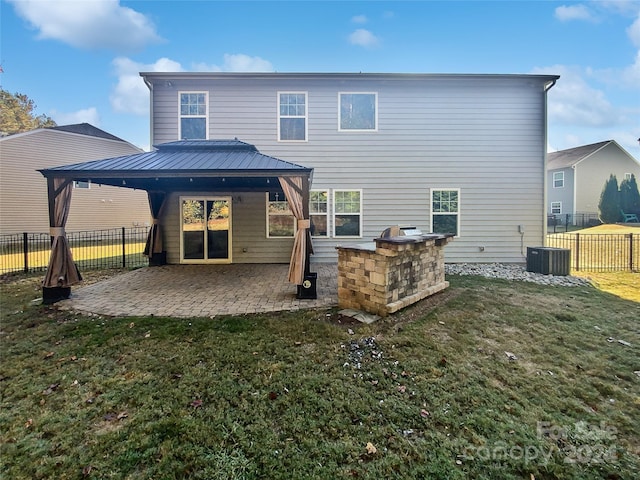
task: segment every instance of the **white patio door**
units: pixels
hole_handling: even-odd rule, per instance
[[[231,197],[180,197],[181,225],[181,263],[231,263]]]

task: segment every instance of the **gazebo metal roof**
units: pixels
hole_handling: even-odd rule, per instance
[[[153,151],[38,170],[47,178],[67,178],[84,181],[91,180],[93,183],[151,190],[191,190],[204,189],[211,190],[264,189],[268,185],[278,188],[277,177],[288,176],[311,176],[313,169],[302,166],[260,153],[254,145],[234,139],[235,140],[186,140],[154,145],[157,149]]]

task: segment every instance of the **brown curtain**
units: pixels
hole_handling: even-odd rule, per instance
[[[82,278],[73,260],[72,254],[66,236],[65,229],[70,207],[73,181],[55,177],[49,184],[50,233],[53,238],[50,258],[47,271],[42,286],[47,288],[62,287],[68,287],[81,281]]]
[[[297,220],[297,229],[294,238],[294,242],[289,269],[288,276],[289,282],[300,286],[303,282],[305,271],[307,255],[307,243],[309,235],[310,223],[310,219],[305,217],[303,189],[303,177],[279,177],[280,184],[284,192],[290,208],[294,216]]]
[[[162,233],[159,222],[159,218],[166,196],[166,192],[158,192],[148,191],[148,198],[153,221],[146,243],[143,253],[145,256],[150,257],[157,253],[161,253],[163,250]]]

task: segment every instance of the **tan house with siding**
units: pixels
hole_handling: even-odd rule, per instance
[[[72,125],[44,128],[0,138],[0,234],[49,232],[49,223],[47,197],[47,183],[38,170],[54,166],[65,165],[108,157],[141,153],[141,149],[117,137],[86,123]],[[71,206],[67,226],[68,232],[149,225],[150,214],[146,191],[136,190],[81,181],[74,183]]]
[[[597,214],[600,197],[605,183],[611,174],[615,175],[619,183],[633,175],[638,179],[640,175],[640,163],[613,139],[550,153],[547,156],[547,213],[555,215],[566,215]]]

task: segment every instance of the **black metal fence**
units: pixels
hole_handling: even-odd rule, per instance
[[[640,234],[592,234],[570,233],[560,233],[547,236],[547,246],[551,247],[571,249],[571,269],[578,271],[627,271],[636,272],[640,271]]]
[[[547,225],[549,233],[566,232],[596,226],[602,224],[597,213],[577,213],[575,214],[551,214],[547,215]]]
[[[148,265],[148,258],[142,254],[148,233],[150,227],[123,227],[111,229],[89,231],[67,232],[67,238],[73,254],[74,259],[80,270],[136,267]],[[20,234],[0,235],[0,274],[5,274],[17,272],[32,272],[45,271],[48,264],[51,248],[51,236],[47,233],[25,233]]]

